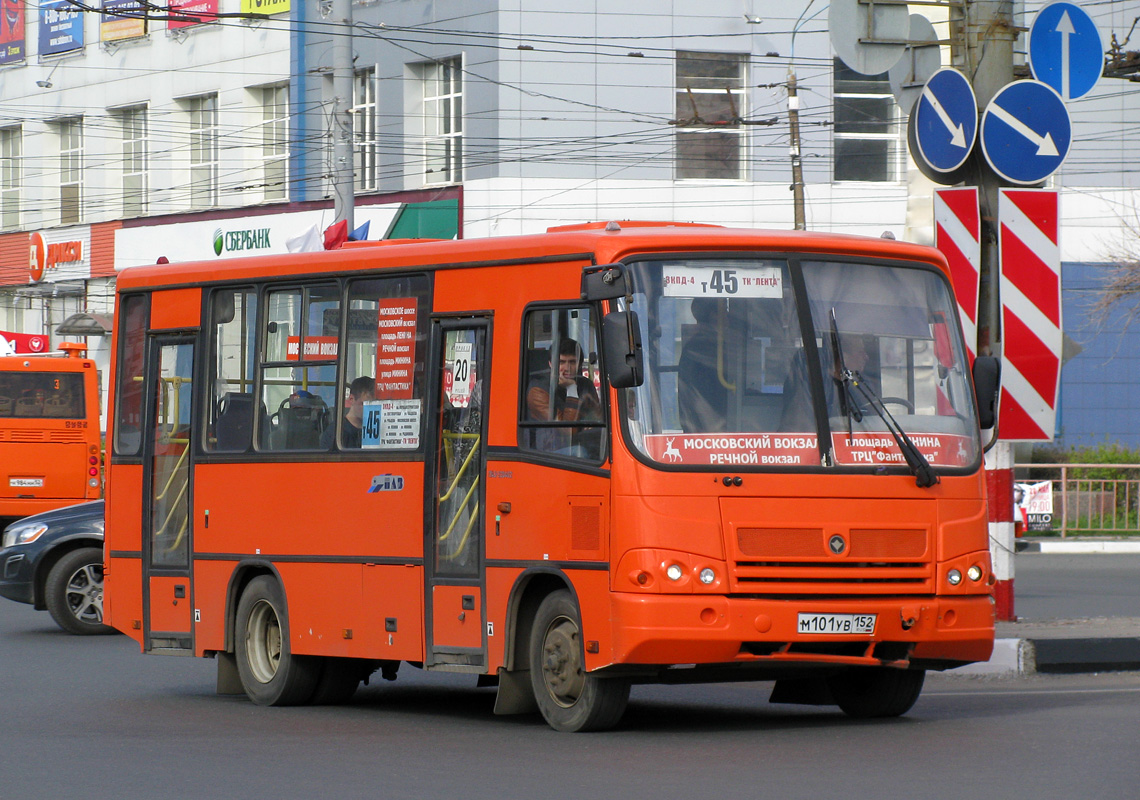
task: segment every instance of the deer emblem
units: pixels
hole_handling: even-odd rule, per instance
[[[673,446],[676,437],[666,439],[666,448],[663,454],[664,458],[668,459],[672,462],[678,462],[682,460],[680,451]]]

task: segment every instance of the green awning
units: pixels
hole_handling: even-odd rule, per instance
[[[397,213],[384,237],[386,239],[455,239],[458,232],[458,198],[404,204]]]

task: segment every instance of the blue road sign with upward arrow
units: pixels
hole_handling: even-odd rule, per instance
[[[951,172],[961,167],[969,155],[974,143],[978,124],[976,98],[966,77],[956,70],[945,67],[934,73],[927,82],[915,106],[915,134],[920,156],[933,170],[943,173]]]
[[[1077,5],[1067,2],[1056,2],[1042,8],[1030,29],[1028,51],[1030,66],[1034,78],[1050,86],[1065,100],[1077,99],[1090,92],[1102,75],[1104,61],[1103,48],[1100,33],[1091,17]]]
[[[1028,185],[1042,181],[1060,167],[1071,145],[1071,123],[1065,106],[1057,92],[1045,84],[1037,81],[1024,80],[1011,83],[999,90],[987,107],[982,117],[980,135],[983,152],[992,169],[1002,178],[1015,184]]]

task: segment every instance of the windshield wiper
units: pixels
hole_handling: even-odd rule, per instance
[[[862,422],[862,414],[851,396],[847,380],[843,376],[847,371],[843,356],[834,306],[830,311],[830,335],[835,362],[837,376],[832,376],[839,387],[839,394],[838,398],[841,414],[847,418],[849,439],[853,433],[852,420]]]
[[[859,391],[871,407],[883,421],[896,443],[916,480],[916,485],[921,488],[926,488],[939,483],[940,479],[929,462],[889,412],[878,396],[858,371],[844,370],[842,374],[844,386],[849,384]]]

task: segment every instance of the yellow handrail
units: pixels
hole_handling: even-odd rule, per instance
[[[479,444],[480,434],[474,433],[456,433],[444,432],[443,435],[445,447],[450,445],[449,439],[474,439],[471,449],[447,491],[438,498],[440,502],[449,499],[465,472],[473,457],[479,450]]]

